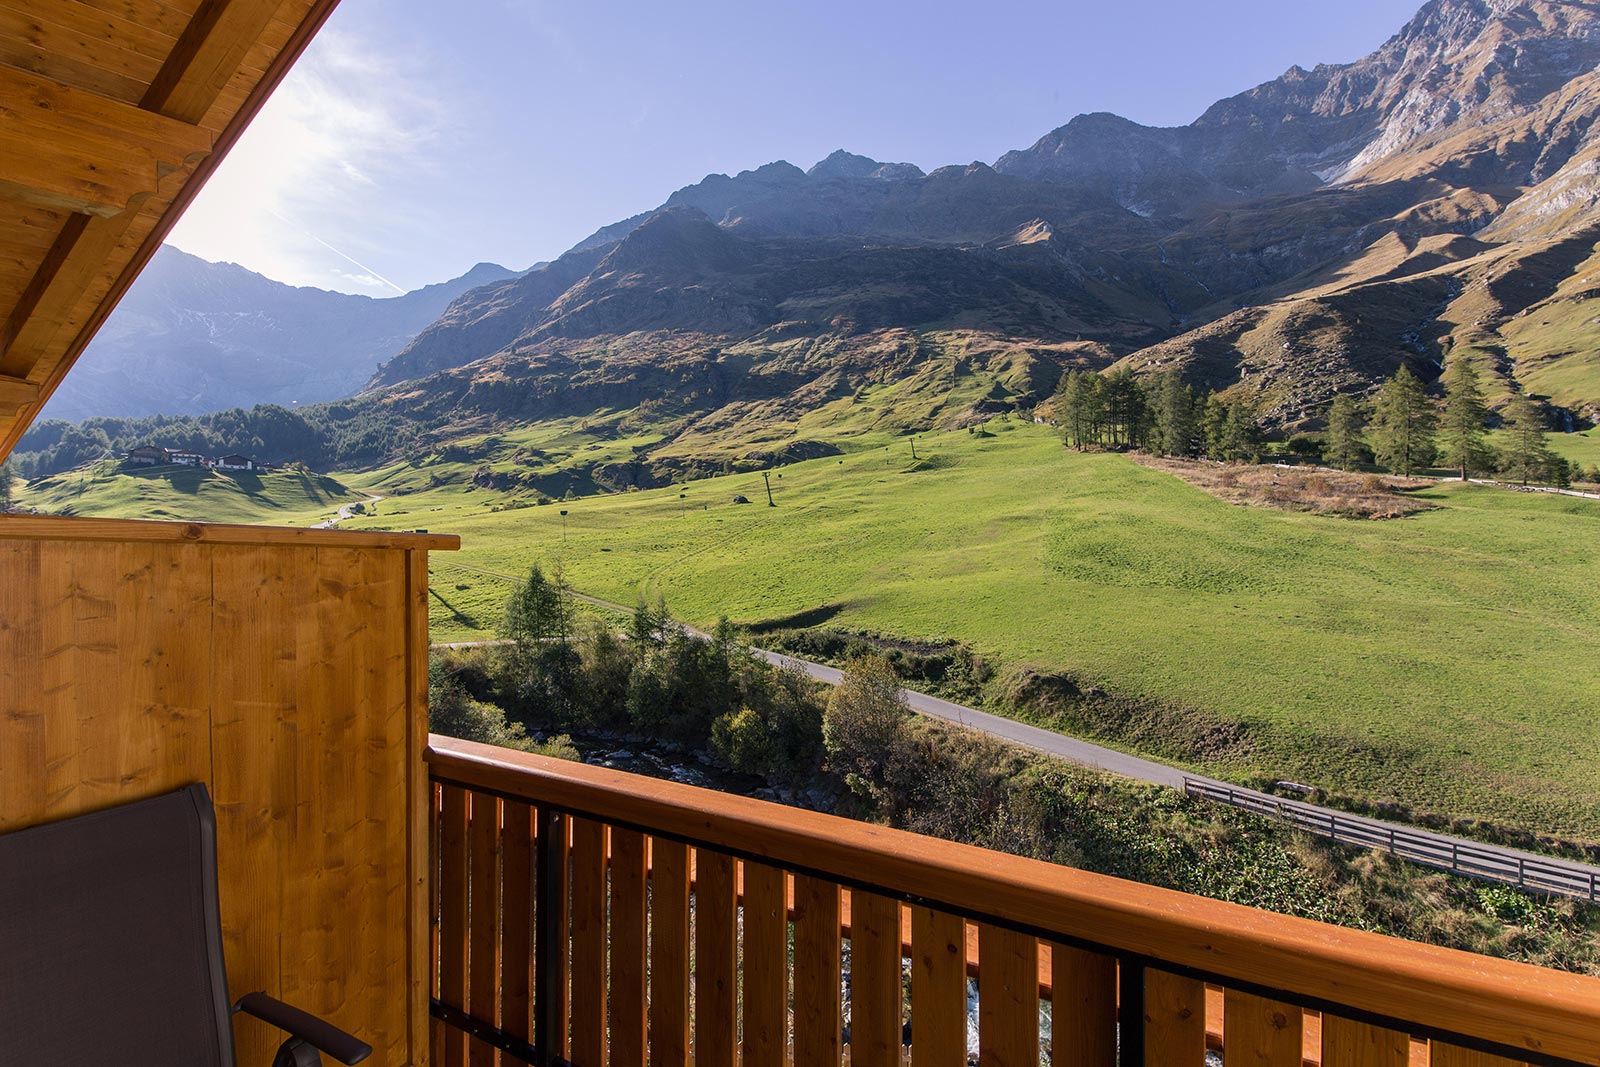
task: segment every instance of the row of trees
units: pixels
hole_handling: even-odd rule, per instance
[[[1065,442],[1073,448],[1102,447],[1145,450],[1160,455],[1204,457],[1226,462],[1258,461],[1265,437],[1253,406],[1242,400],[1226,401],[1214,393],[1200,394],[1184,382],[1177,370],[1164,371],[1145,382],[1125,368],[1104,374],[1073,370],[1062,379],[1056,394],[1055,411]]]
[[[1524,484],[1538,480],[1568,485],[1573,475],[1569,463],[1551,453],[1545,438],[1545,417],[1538,404],[1525,394],[1516,394],[1503,413],[1502,422],[1507,434],[1499,453],[1488,444],[1488,406],[1476,369],[1467,360],[1456,360],[1443,376],[1443,400],[1434,402],[1421,382],[1403,365],[1380,386],[1369,405],[1343,393],[1331,405],[1322,454],[1326,462],[1347,470],[1371,461],[1406,476],[1442,463],[1464,478],[1495,470]],[[1142,380],[1126,368],[1104,373],[1073,370],[1063,377],[1055,398],[1056,419],[1067,445],[1076,448],[1140,449],[1159,455],[1204,458],[1225,462],[1259,462],[1265,438],[1254,408],[1245,400],[1225,400],[1215,392],[1196,392],[1174,368]]]
[[[1406,476],[1438,463],[1452,469],[1464,480],[1475,475],[1494,471],[1528,485],[1532,481],[1569,485],[1574,474],[1568,461],[1552,453],[1546,440],[1545,416],[1537,403],[1525,393],[1515,394],[1501,416],[1506,435],[1498,452],[1489,444],[1487,426],[1489,411],[1476,369],[1466,360],[1453,361],[1443,377],[1443,398],[1437,403],[1428,396],[1422,383],[1403,365],[1381,385],[1369,406],[1344,393],[1336,397],[1328,413],[1325,460],[1347,471],[1371,458],[1381,465]]]
[[[622,632],[607,621],[582,611],[560,571],[548,575],[536,564],[509,601],[500,632],[508,641],[500,647],[451,652],[435,659],[430,676],[430,714],[435,731],[502,746],[576,755],[564,735],[539,747],[529,737],[577,731],[618,731],[710,750],[734,769],[780,782],[803,783],[827,769],[863,799],[874,800],[884,783],[869,754],[889,748],[909,714],[895,667],[881,654],[858,656],[850,663],[842,683],[827,693],[804,673],[775,666],[754,655],[725,619],[708,635],[698,636],[673,619],[663,604],[640,604]]]

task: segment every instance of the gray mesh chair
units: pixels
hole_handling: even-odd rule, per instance
[[[193,785],[173,793],[0,836],[0,1067],[234,1067],[231,1014],[245,1011],[291,1034],[278,1051],[273,1067],[313,1067],[321,1062],[319,1050],[348,1065],[369,1056],[370,1046],[323,1021],[261,993],[249,993],[230,1009],[224,969],[216,871],[216,832],[212,804],[203,785]]]

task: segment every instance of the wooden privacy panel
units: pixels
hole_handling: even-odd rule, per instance
[[[2,519],[0,523],[0,833],[204,782],[216,805],[224,946],[232,995],[263,989],[358,1034],[373,1045],[375,1066],[426,1062],[426,836],[421,755],[426,739],[426,544],[397,548],[397,538],[145,523]],[[241,1063],[267,1062],[281,1035],[265,1024],[239,1016],[235,1027]]]

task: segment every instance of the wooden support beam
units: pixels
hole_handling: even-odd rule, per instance
[[[198,126],[64,85],[20,69],[0,65],[0,194],[48,208],[108,217],[124,212],[136,199],[154,191],[160,177],[199,162],[212,148],[212,134]]]
[[[35,402],[39,396],[39,385],[23,379],[0,375],[0,409],[10,408],[14,409],[22,405]]]

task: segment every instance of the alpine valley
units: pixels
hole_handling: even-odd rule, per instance
[[[1600,3],[1593,0],[1431,0],[1396,36],[1359,62],[1300,69],[1214,105],[1187,127],[1151,129],[1108,114],[1084,115],[995,161],[933,170],[837,152],[805,171],[784,161],[679,189],[657,208],[602,228],[554,261],[521,275],[486,267],[449,286],[475,282],[428,325],[374,314],[448,286],[389,301],[317,296],[353,324],[338,344],[320,335],[262,371],[287,380],[251,382],[253,399],[315,399],[314,387],[354,381],[344,370],[302,389],[306,369],[337,348],[348,370],[392,353],[357,396],[297,412],[305,425],[291,456],[324,466],[360,467],[552,418],[586,419],[638,437],[630,459],[597,479],[601,487],[656,484],[709,469],[743,469],[827,451],[852,431],[949,428],[1045,401],[1068,368],[1180,369],[1193,385],[1252,400],[1266,425],[1284,432],[1317,426],[1337,392],[1364,393],[1403,363],[1431,383],[1451,359],[1476,363],[1494,408],[1523,391],[1546,403],[1558,428],[1584,426],[1600,408]],[[134,350],[171,328],[171,274],[200,268],[169,253],[113,319],[99,345]],[[229,341],[171,346],[167,379],[199,380],[265,339],[241,335],[252,313],[230,309]],[[90,353],[70,414],[132,414],[103,399],[123,380]],[[215,284],[254,292],[264,280],[234,269]],[[60,432],[43,424],[31,448]]]

